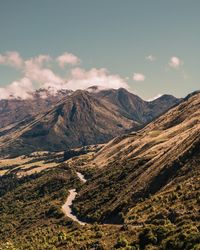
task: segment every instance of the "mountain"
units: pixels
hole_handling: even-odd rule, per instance
[[[0,102],[0,128],[2,128],[6,126],[11,124],[16,123],[26,118],[27,120],[33,119],[34,116],[40,113],[41,113],[45,112],[51,108],[59,101],[63,98],[72,93],[72,91],[68,90],[60,90],[53,94],[50,90],[46,89],[39,89],[32,93],[30,98],[26,99],[15,98],[5,99],[1,99]]]
[[[97,221],[101,223],[121,223],[124,221],[131,225],[136,225],[163,223],[169,223],[176,224],[187,221],[194,222],[200,220],[199,214],[200,202],[199,204],[200,184],[199,176],[200,169],[200,93],[195,93],[185,98],[178,106],[171,109],[166,113],[148,125],[140,131],[120,136],[114,139],[107,144],[95,155],[93,160],[86,163],[87,168],[92,170],[94,167],[98,169],[89,182],[84,185],[75,201],[74,209],[80,218],[90,221]]]
[[[143,100],[139,97],[129,92],[126,89],[120,88],[116,90],[103,90],[95,93],[96,97],[109,102],[118,107],[119,113],[123,116],[127,117],[129,119],[136,121],[141,124],[145,124],[151,121],[160,115],[173,106],[179,103],[180,100],[171,95],[163,95],[153,101],[148,102]]]
[[[200,92],[196,92],[189,95],[176,106],[140,130],[118,136],[106,144],[80,148],[63,152],[35,152],[30,155],[1,159],[0,178],[0,250],[9,249],[70,249],[74,250],[83,249],[99,249],[103,250],[126,249],[183,250],[199,249],[200,243],[200,167]],[[80,225],[70,217],[64,215],[62,208],[74,189],[78,194],[72,202],[73,215],[84,221],[89,222],[85,225]],[[64,102],[71,102],[72,106],[84,97],[86,109],[88,111],[87,100],[91,103],[91,93],[81,91],[75,93]],[[37,118],[40,122],[47,114],[51,117],[54,111],[53,110]],[[86,182],[81,181],[80,173],[86,178]],[[93,103],[92,107],[95,107],[96,98],[92,97]],[[61,101],[56,108],[63,107],[63,101]]]
[[[92,144],[104,143],[116,136],[132,130],[137,130],[156,117],[180,101],[172,96],[164,96],[152,102],[147,102],[123,89],[113,90],[109,90],[92,93],[85,91],[79,90],[61,100],[53,108],[46,112],[38,115],[31,119],[25,119],[16,124],[5,127],[0,130],[0,140],[1,154],[16,154],[28,153],[40,150],[56,151],[81,146]]]

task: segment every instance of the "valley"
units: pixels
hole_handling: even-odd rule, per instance
[[[122,133],[106,143],[78,147],[55,152],[51,151],[37,151],[15,156],[2,154],[0,161],[1,166],[0,191],[0,249],[73,249],[161,249],[187,249],[198,249],[200,236],[200,205],[199,201],[200,191],[200,112],[200,92],[195,92],[185,98],[179,103],[157,118],[136,131],[132,130]],[[16,137],[11,143],[15,144]]]
[[[28,0],[1,0],[0,5],[0,196],[0,250],[200,250],[200,86],[199,82],[200,52],[199,48],[200,40],[200,0],[125,0]]]

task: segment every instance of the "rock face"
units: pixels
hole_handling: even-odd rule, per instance
[[[79,90],[61,100],[50,110],[29,119],[25,119],[16,124],[5,127],[0,130],[1,154],[17,154],[28,153],[40,150],[48,150],[52,151],[63,150],[74,147],[107,142],[112,138],[128,131],[137,130],[168,109],[172,106],[177,104],[180,100],[170,96],[164,96],[152,102],[147,102],[123,89],[115,90],[114,89],[96,92],[91,92]]]
[[[199,180],[200,169],[200,93],[197,92],[188,96],[177,106],[173,108],[138,132],[124,135],[114,139],[107,144],[98,152],[93,160],[86,164],[99,168],[92,180],[83,187],[75,201],[75,209],[80,217],[87,215],[86,219],[103,222],[119,222],[123,219],[121,215],[129,213],[126,218],[128,222],[137,224],[148,223],[152,223],[155,214],[154,210],[147,209],[154,205],[157,212],[163,210],[162,218],[171,219],[170,214],[174,210],[177,214],[174,220],[178,222],[186,218],[199,221],[199,203],[195,201],[199,195],[200,189],[200,178]]]

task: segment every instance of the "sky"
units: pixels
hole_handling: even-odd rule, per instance
[[[107,88],[115,88],[124,87],[146,100],[150,100],[162,94],[172,94],[178,97],[182,97],[193,91],[200,89],[200,79],[199,75],[200,63],[200,29],[199,0],[84,0],[20,0],[16,1],[10,0],[0,0],[0,99],[12,96],[19,96],[24,99],[29,97],[31,92],[37,88],[49,88],[55,91],[62,88],[83,89],[93,85],[97,85]]]

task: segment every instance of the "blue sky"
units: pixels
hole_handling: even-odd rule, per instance
[[[67,86],[74,89],[81,88],[96,84],[112,87],[127,87],[133,92],[145,99],[149,99],[160,94],[169,93],[179,97],[199,88],[200,48],[200,32],[199,28],[200,20],[200,1],[196,0],[115,0],[41,0],[20,0],[16,1],[8,0],[1,0],[0,8],[0,99],[16,91],[26,97],[25,91],[29,91],[33,88],[49,86],[59,88]]]

